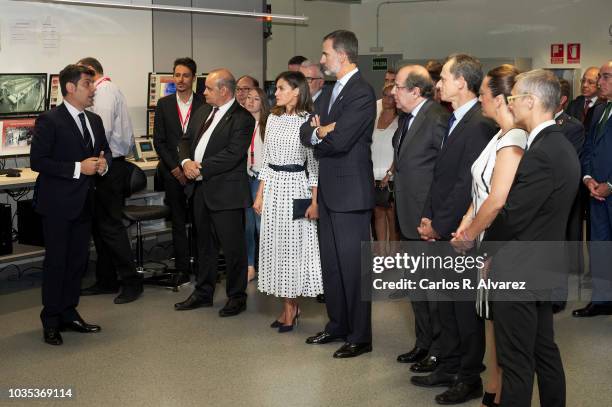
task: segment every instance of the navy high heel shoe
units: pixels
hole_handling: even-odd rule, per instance
[[[284,333],[292,331],[295,327],[297,327],[299,322],[300,312],[299,307],[293,320],[291,325],[285,325],[281,323],[279,327],[278,328],[278,332],[280,333]]]
[[[270,327],[273,328],[278,328],[283,325],[283,323],[277,320],[274,320],[274,322],[270,324]]]

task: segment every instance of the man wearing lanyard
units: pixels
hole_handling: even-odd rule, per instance
[[[96,270],[96,284],[82,291],[80,295],[97,295],[117,292],[121,284],[121,291],[114,301],[116,305],[135,301],[142,292],[142,276],[136,272],[129,237],[121,216],[125,198],[125,184],[128,180],[128,167],[125,158],[132,150],[134,143],[134,137],[126,100],[119,89],[103,72],[102,64],[94,58],[88,57],[80,60],[78,64],[89,68],[95,72],[94,79],[95,93],[94,104],[90,109],[102,118],[106,137],[112,153],[112,164],[106,176],[97,180],[95,195],[95,213],[93,225],[93,235],[97,253]]]
[[[155,125],[153,138],[155,148],[160,158],[158,166],[158,173],[162,180],[165,192],[165,202],[170,208],[171,213],[173,246],[178,283],[186,282],[188,278],[189,266],[189,252],[186,225],[189,211],[188,202],[184,190],[187,180],[180,165],[178,152],[180,143],[191,124],[190,120],[192,113],[198,110],[204,102],[202,95],[195,94],[192,89],[197,70],[197,65],[193,59],[187,57],[174,60],[173,76],[176,87],[176,94],[165,96],[158,101],[156,108],[154,121]]]

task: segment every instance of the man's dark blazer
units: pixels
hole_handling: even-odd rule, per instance
[[[314,146],[314,155],[319,161],[319,177],[318,186],[325,202],[332,212],[346,212],[372,209],[375,204],[373,166],[371,158],[371,145],[376,113],[376,97],[373,89],[358,72],[351,77],[338,95],[328,114],[327,108],[332,95],[333,86],[325,86],[315,104],[315,113],[320,116],[321,126],[336,122],[335,130],[331,132],[318,144]],[[313,129],[308,121],[301,126],[301,140],[304,145],[310,146]]]
[[[579,121],[585,124],[585,128],[588,128],[589,123],[591,115],[589,113],[597,106],[605,102],[600,98],[598,97],[594,105],[587,111],[587,115],[585,116],[584,108],[585,100],[585,96],[580,95],[569,103],[565,111],[569,115],[573,117]]]
[[[579,158],[581,155],[585,140],[585,129],[583,125],[580,121],[564,112],[559,115],[555,121],[561,128],[563,133],[567,139],[573,146]]]
[[[494,122],[482,115],[480,103],[477,102],[464,116],[457,124],[447,139],[438,156],[434,169],[433,180],[424,206],[423,217],[431,219],[433,228],[443,240],[448,240],[459,225],[472,200],[471,194],[472,186],[471,166],[498,130]]]
[[[419,239],[417,228],[420,223],[424,205],[432,182],[435,163],[441,147],[442,140],[448,129],[448,119],[450,114],[446,108],[432,100],[427,100],[414,119],[401,144],[401,150],[398,150],[398,145],[402,131],[404,127],[405,115],[400,115],[398,128],[393,137],[394,157],[394,191],[397,216],[402,236],[409,239]]]
[[[91,176],[80,174],[79,179],[74,178],[75,163],[90,157],[82,134],[73,118],[64,104],[42,114],[37,118],[30,151],[30,163],[32,170],[38,172],[35,190],[35,210],[45,217],[50,215],[68,220],[74,220],[82,213],[88,194],[92,192],[95,184],[95,175]],[[93,156],[98,157],[101,151],[104,151],[104,157],[110,167],[112,161],[112,154],[106,138],[102,120],[97,114],[88,111],[84,111],[92,128],[95,141]]]
[[[205,202],[209,209],[213,211],[246,208],[251,206],[252,202],[246,169],[247,165],[247,151],[249,147],[255,124],[253,116],[236,101],[235,101],[216,126],[211,135],[203,156],[201,174],[203,179],[202,184]],[[187,136],[191,148],[187,155],[183,148],[179,152],[180,160],[189,159],[194,160],[195,150],[202,134],[203,127],[212,110],[212,106],[204,103],[197,111],[193,112]]]
[[[567,220],[580,183],[580,164],[574,148],[566,139],[560,126],[552,125],[542,130],[527,149],[517,169],[514,181],[504,206],[485,233],[485,240],[498,241],[565,241]]]
[[[584,146],[582,158],[582,176],[590,175],[598,182],[612,182],[612,120],[608,119],[602,135],[597,137],[596,133],[598,124],[604,112],[606,105],[602,103],[594,108],[592,122],[588,132]]]
[[[163,171],[170,172],[175,168],[180,166],[178,150],[179,143],[184,136],[182,130],[177,108],[176,94],[172,94],[164,97],[158,101],[155,112],[153,141],[157,153],[160,158],[158,168]],[[192,103],[191,117],[205,102],[201,95],[194,93]],[[193,122],[190,117],[186,133],[188,132]]]

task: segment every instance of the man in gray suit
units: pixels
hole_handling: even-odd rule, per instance
[[[400,122],[393,139],[394,155],[395,207],[403,241],[419,241],[420,237],[417,230],[432,180],[434,167],[443,138],[447,131],[449,111],[431,99],[434,93],[434,84],[429,73],[424,67],[417,65],[409,65],[402,68],[397,74],[392,92],[399,110],[403,112],[400,116]],[[410,352],[398,356],[397,361],[403,363],[417,363],[410,368],[415,372],[431,372],[437,367],[439,348],[437,344],[440,331],[440,324],[435,304],[421,299],[413,298],[412,303],[415,319],[416,345]]]

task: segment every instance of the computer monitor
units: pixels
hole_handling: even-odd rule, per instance
[[[172,73],[149,73],[148,82],[147,106],[150,108],[155,108],[159,99],[165,96],[176,93],[176,88]],[[205,81],[207,74],[198,74],[195,81],[193,83],[193,91],[197,93],[203,94],[205,87]]]
[[[47,73],[26,74],[0,73],[0,116],[9,116],[39,113],[45,111],[46,105]]]
[[[29,117],[4,117],[0,118],[0,156],[8,156],[25,155],[29,154],[33,135],[36,117],[34,115]]]
[[[48,95],[48,109],[51,109],[55,107],[60,105],[63,101],[63,94],[62,96],[59,80],[59,74],[50,74],[49,78]]]
[[[137,138],[135,141],[135,155],[134,153],[136,159],[142,161],[157,161],[158,157],[153,144],[153,140],[149,139]]]

